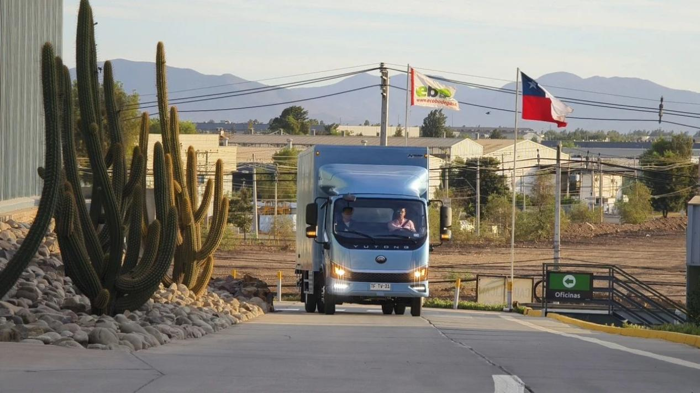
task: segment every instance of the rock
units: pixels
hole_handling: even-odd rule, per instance
[[[95,327],[98,328],[106,328],[111,330],[116,331],[118,330],[119,326],[117,323],[107,320],[101,319],[96,322]]]
[[[61,335],[55,332],[48,332],[33,338],[40,340],[46,344],[51,344],[61,339],[62,337]]]
[[[71,332],[72,333],[76,333],[76,332],[81,330],[81,327],[77,324],[73,323],[69,323],[63,325],[61,330],[67,330]]]
[[[123,348],[116,347],[116,348],[111,345],[110,344],[110,349],[123,349],[125,348],[129,350],[130,351],[136,351],[136,349],[132,343],[126,340],[121,340],[118,345]]]
[[[143,339],[145,346],[144,344],[144,349],[148,349],[146,347],[150,348],[159,346],[161,345],[158,339],[152,335],[150,334],[144,334],[132,333],[134,334],[138,334]]]
[[[107,350],[109,349],[108,346],[101,344],[89,344],[87,347],[87,349],[94,349],[103,350]]]
[[[149,334],[155,338],[160,345],[164,345],[170,341],[167,335],[162,333],[156,328],[152,326],[148,326],[144,328]]]
[[[193,324],[196,326],[201,328],[207,334],[213,334],[214,332],[214,328],[213,330],[212,326],[201,320],[193,320]]]
[[[19,333],[21,338],[24,339],[31,337],[35,337],[44,334],[44,329],[35,325],[18,325],[14,327]]]
[[[71,338],[73,337],[73,333],[67,330],[64,330],[60,332],[61,337],[67,338]]]
[[[178,325],[192,325],[192,321],[188,318],[186,317],[178,316],[175,322]]]
[[[15,328],[4,328],[0,329],[0,342],[18,342],[21,340],[21,336],[19,331]]]
[[[89,337],[87,332],[80,330],[73,333],[73,340],[83,345],[87,345],[89,341]]]
[[[268,303],[264,300],[258,297],[253,297],[248,301],[251,303],[261,308],[264,313],[265,311],[265,313],[269,312],[269,307]]]
[[[70,338],[63,338],[56,341],[51,345],[54,345],[69,348],[76,348],[83,349],[83,346],[72,339]]]
[[[120,323],[119,328],[120,326],[120,331],[124,333],[135,333],[148,334],[148,332],[136,322],[132,322],[127,319],[128,322],[122,323]]]
[[[41,294],[37,294],[36,290],[31,290],[24,288],[20,288],[17,292],[15,296],[18,297],[27,299],[33,302],[35,302],[39,299],[40,295]]]
[[[19,342],[23,343],[37,345],[45,345],[43,341],[35,339],[24,339]]]
[[[90,306],[81,302],[80,296],[71,296],[73,297],[68,297],[63,300],[62,308],[71,310],[77,313],[86,312]]]
[[[116,333],[116,329],[112,330],[107,328],[101,327],[95,327],[89,334],[89,344],[100,344],[109,346],[111,344],[115,345],[119,344],[119,339]]]
[[[128,342],[131,346],[136,351],[144,349],[144,340],[142,336],[136,333],[128,333],[121,336],[120,344],[124,344],[124,342]]]
[[[36,322],[38,318],[26,308],[22,307],[17,312],[16,310],[15,315],[21,317],[24,323],[26,324],[30,324]]]
[[[14,316],[17,312],[21,310],[22,308],[7,302],[1,301],[0,302],[0,317],[5,317]]]

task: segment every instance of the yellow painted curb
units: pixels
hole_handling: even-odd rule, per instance
[[[542,315],[542,311],[540,310],[535,310],[529,307],[525,307],[524,310],[523,315],[535,317],[541,317]]]
[[[700,348],[700,336],[679,333],[646,329],[622,328],[611,326],[601,325],[572,318],[553,313],[548,313],[547,317],[557,320],[561,322],[587,329],[612,334],[622,335],[628,337],[660,339],[675,343],[686,344],[695,347]]]

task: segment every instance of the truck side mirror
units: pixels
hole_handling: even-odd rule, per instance
[[[306,213],[305,217],[306,223],[309,226],[313,226],[313,227],[317,226],[318,216],[318,204],[316,203],[310,203],[306,205]]]
[[[317,203],[308,203],[306,207],[305,217],[307,226],[306,231],[306,238],[316,238],[317,236],[318,207]]]
[[[441,241],[449,241],[451,238],[451,231],[450,229],[452,225],[452,212],[451,207],[441,206],[440,209],[440,237]]]

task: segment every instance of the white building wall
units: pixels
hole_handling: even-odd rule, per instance
[[[604,174],[602,192],[604,209],[606,213],[613,213],[616,200],[622,199],[623,193],[622,185],[623,181],[622,176],[608,174]],[[583,173],[581,176],[580,200],[588,203],[590,207],[597,206],[600,189],[600,173]]]
[[[0,0],[0,212],[26,208],[34,206],[34,197],[39,195],[43,184],[37,173],[37,168],[44,165],[45,137],[41,79],[41,50],[44,43],[49,42],[53,44],[56,55],[62,56],[63,8],[63,0]]]
[[[556,150],[532,141],[526,140],[519,140],[517,146],[517,152],[516,183],[515,187],[517,193],[523,193],[530,195],[535,178],[538,173],[538,163],[537,159],[539,154],[541,165],[553,165],[556,161]],[[499,159],[501,172],[507,179],[507,183],[510,188],[513,170],[513,146],[511,145],[483,155],[485,157],[491,157]],[[562,151],[561,156],[561,160],[567,160],[571,157]]]

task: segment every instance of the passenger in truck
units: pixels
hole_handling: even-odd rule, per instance
[[[391,233],[398,230],[407,230],[412,232],[416,232],[416,230],[413,222],[406,218],[406,208],[400,208],[395,211],[394,215],[394,219],[388,224],[388,228]]]

